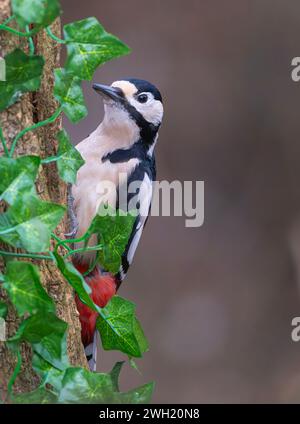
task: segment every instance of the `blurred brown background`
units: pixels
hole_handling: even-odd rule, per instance
[[[94,81],[106,83],[129,76],[147,78],[161,89],[165,102],[165,118],[156,152],[159,180],[205,180],[205,225],[195,229],[185,228],[184,218],[151,218],[144,233],[134,263],[120,291],[121,295],[134,301],[152,349],[139,363],[142,377],[126,365],[121,382],[123,391],[151,380],[157,381],[153,402],[300,402],[300,345],[291,341],[291,318],[300,315],[300,199],[299,192],[300,170],[300,85],[291,81],[291,58],[300,55],[300,3],[296,0],[186,0],[126,0],[62,0],[65,23],[95,15],[109,32],[117,35],[133,49],[131,55],[106,64],[96,72]],[[90,116],[76,126],[65,124],[76,144],[98,125],[104,112],[101,101],[89,84],[85,82],[84,87]],[[107,372],[115,360],[124,357],[116,353],[101,353],[99,369]]]

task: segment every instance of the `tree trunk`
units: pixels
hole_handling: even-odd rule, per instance
[[[26,94],[22,96],[21,100],[2,113],[0,115],[2,127],[9,146],[13,138],[20,130],[48,117],[56,110],[57,104],[52,94],[53,84],[53,67],[59,67],[60,45],[51,40],[43,30],[34,39],[37,54],[43,55],[45,59],[45,65],[43,77],[39,92]],[[55,302],[58,316],[69,324],[68,343],[68,352],[71,365],[87,366],[80,335],[80,326],[72,289],[64,280],[52,262],[48,261],[39,261],[40,274],[44,286]],[[61,127],[61,118],[54,123],[33,132],[29,132],[19,141],[16,151],[16,155],[35,154],[43,157],[54,155],[56,151],[55,135]],[[59,179],[55,164],[49,164],[41,169],[37,183],[37,190],[43,200],[49,200],[66,205],[66,185]],[[29,346],[22,346],[22,353],[23,361],[22,370],[13,388],[15,392],[22,392],[31,390],[37,386],[39,380],[31,368],[31,350]],[[15,358],[7,349],[4,343],[0,341],[0,399],[6,395],[7,383],[13,371],[15,364]],[[20,37],[1,31],[0,36],[0,53],[2,57],[17,46],[27,51],[27,41],[25,37]],[[19,322],[14,311],[10,305],[6,324],[8,337],[13,335]],[[0,22],[4,21],[11,13],[9,0],[0,0]],[[58,37],[60,34],[60,21],[56,20],[52,26],[52,30]],[[61,236],[66,232],[66,221],[57,228],[57,234]],[[0,271],[4,271],[5,267],[4,261],[0,258]],[[0,294],[0,298],[7,300],[3,291]],[[0,247],[9,250],[13,250],[6,245]],[[0,153],[2,156],[3,152],[1,145]]]

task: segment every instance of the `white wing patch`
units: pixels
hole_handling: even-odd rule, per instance
[[[129,248],[127,256],[128,263],[131,264],[133,260],[134,255],[140,239],[143,229],[144,228],[140,226],[140,228],[136,231]]]
[[[134,255],[140,240],[145,223],[148,216],[152,198],[152,183],[148,175],[146,172],[144,178],[140,186],[139,196],[140,206],[139,213],[140,213],[139,217],[139,221],[135,230],[135,233],[131,241],[128,251],[127,256],[127,260],[130,265],[133,260]],[[124,272],[122,268],[120,271],[122,277],[125,277]]]
[[[145,175],[140,187],[139,195],[140,205],[139,213],[141,218],[141,225],[144,225],[146,219],[147,219],[149,212],[150,205],[151,205],[153,187],[152,189],[152,183],[148,175],[148,174],[145,173]]]

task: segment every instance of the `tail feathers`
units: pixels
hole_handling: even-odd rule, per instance
[[[89,345],[85,347],[85,353],[88,363],[89,367],[91,371],[96,371],[97,363],[97,354],[98,336],[99,334],[97,330],[95,330],[93,340],[93,342],[89,344]]]
[[[101,307],[104,307],[116,292],[116,285],[115,278],[109,274],[102,274],[100,269],[97,267],[84,279],[91,288],[91,298],[93,299],[94,303]],[[97,313],[81,302],[78,296],[76,296],[76,302],[81,324],[81,333],[84,346],[88,346],[93,343],[96,326]],[[87,268],[83,264],[77,265],[76,263],[76,268],[82,273],[86,272]]]

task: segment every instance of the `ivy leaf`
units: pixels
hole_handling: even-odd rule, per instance
[[[87,116],[88,112],[86,107],[84,98],[81,86],[81,80],[73,74],[65,69],[59,68],[54,71],[55,78],[54,95],[56,99],[61,103],[62,109],[65,113],[72,123],[76,123],[82,119]]]
[[[119,271],[121,265],[122,255],[127,245],[130,236],[132,232],[133,225],[136,219],[136,215],[132,212],[126,214],[122,211],[118,210],[116,211],[112,208],[101,205],[97,214],[93,220],[86,234],[86,238],[89,239],[92,234],[97,234],[103,248],[99,253],[99,257],[101,265],[105,270],[115,274]]]
[[[147,404],[151,402],[151,400],[154,388],[154,384],[155,383],[151,382],[130,391],[126,393],[120,393],[118,396],[118,402],[115,403],[130,404]]]
[[[136,317],[135,317],[133,321],[133,331],[141,352],[144,353],[148,351],[149,350],[149,346],[148,341],[145,336],[142,328],[140,323]],[[130,366],[140,374],[142,374],[141,373],[135,360],[130,356],[129,357],[129,362]]]
[[[52,392],[51,392],[43,387],[40,387],[33,391],[26,393],[15,395],[13,398],[13,404],[53,404],[57,403],[57,396]]]
[[[48,202],[45,202],[30,193],[26,192],[15,200],[13,204],[6,213],[0,215],[0,239],[9,244],[17,248],[22,248],[30,252],[39,252],[48,250],[50,242],[51,232],[58,224],[64,215],[65,209],[63,206]]]
[[[44,360],[41,356],[35,353],[32,359],[32,367],[41,377],[43,381],[43,385],[49,384],[55,388],[59,392],[61,389],[63,376],[65,371],[60,370],[54,367],[48,362]]]
[[[27,312],[31,314],[38,312],[55,312],[55,308],[51,298],[48,295],[40,283],[38,268],[30,263],[14,261],[7,262],[5,278],[3,286],[7,291],[11,301],[17,310],[19,316],[23,316]]]
[[[97,329],[99,330],[103,347],[106,350],[118,350],[128,355],[135,357],[141,357],[143,353],[142,347],[148,342],[142,339],[142,333],[136,331],[135,305],[131,302],[118,296],[114,296],[106,306],[102,309],[101,314],[97,319]]]
[[[12,8],[13,12],[16,16],[16,20],[21,27],[25,27],[27,23],[28,24],[35,24],[39,27],[45,27],[51,24],[60,13],[60,7],[59,0],[12,0]]]
[[[80,80],[91,80],[96,69],[100,65],[112,59],[129,53],[130,49],[116,37],[106,32],[104,28],[95,17],[85,19],[68,24],[64,26],[64,36],[67,43],[67,57],[66,68],[77,76]]]
[[[130,391],[126,393],[118,392],[112,380],[111,374],[89,372],[85,369],[81,368],[68,368],[65,373],[62,384],[62,388],[58,399],[59,403],[76,404],[74,403],[95,404],[108,404],[143,403],[147,403],[150,401],[154,385],[150,383]]]
[[[7,341],[8,346],[12,349],[15,350],[22,341],[26,341],[32,345],[33,351],[40,355],[45,360],[60,370],[64,370],[68,364],[68,360],[66,346],[67,328],[67,324],[61,320],[53,313],[43,311],[31,316],[22,322],[14,336]]]
[[[92,373],[85,369],[81,368],[68,368],[65,373],[62,383],[62,388],[59,395],[59,403],[65,403],[69,404],[80,403],[89,404],[110,403],[114,403],[114,390],[111,378],[109,374],[99,373]]]
[[[66,260],[56,252],[53,253],[56,259],[58,268],[59,268],[62,274],[74,289],[78,295],[81,301],[88,306],[93,310],[99,313],[102,311],[93,301],[90,297],[91,290],[80,273],[72,264]]]
[[[149,350],[149,346],[148,341],[145,336],[144,332],[138,319],[135,316],[133,323],[133,331],[140,348],[141,352],[144,353],[148,351]]]
[[[125,362],[123,361],[116,363],[110,373],[111,378],[113,385],[114,390],[117,392],[119,392],[119,376],[122,368]]]
[[[0,182],[0,200],[4,200],[10,204],[14,202],[23,191],[32,191],[33,195],[35,192],[34,183],[37,176],[40,163],[40,158],[37,156],[20,156],[19,158],[15,159],[4,157],[0,157],[0,173],[1,177]]]
[[[44,62],[43,56],[28,56],[21,49],[17,49],[6,55],[4,59],[6,68],[6,81],[0,81],[0,111],[2,111],[19,100],[20,96],[24,93],[38,90],[40,85]]]
[[[6,303],[1,301],[0,304],[0,318],[6,319],[6,317],[8,313],[8,308]]]
[[[65,182],[75,184],[78,170],[85,163],[83,159],[78,151],[71,143],[68,135],[65,130],[61,130],[57,135],[57,138],[59,142],[59,146],[58,153],[59,158],[57,162],[58,171],[60,176]]]

